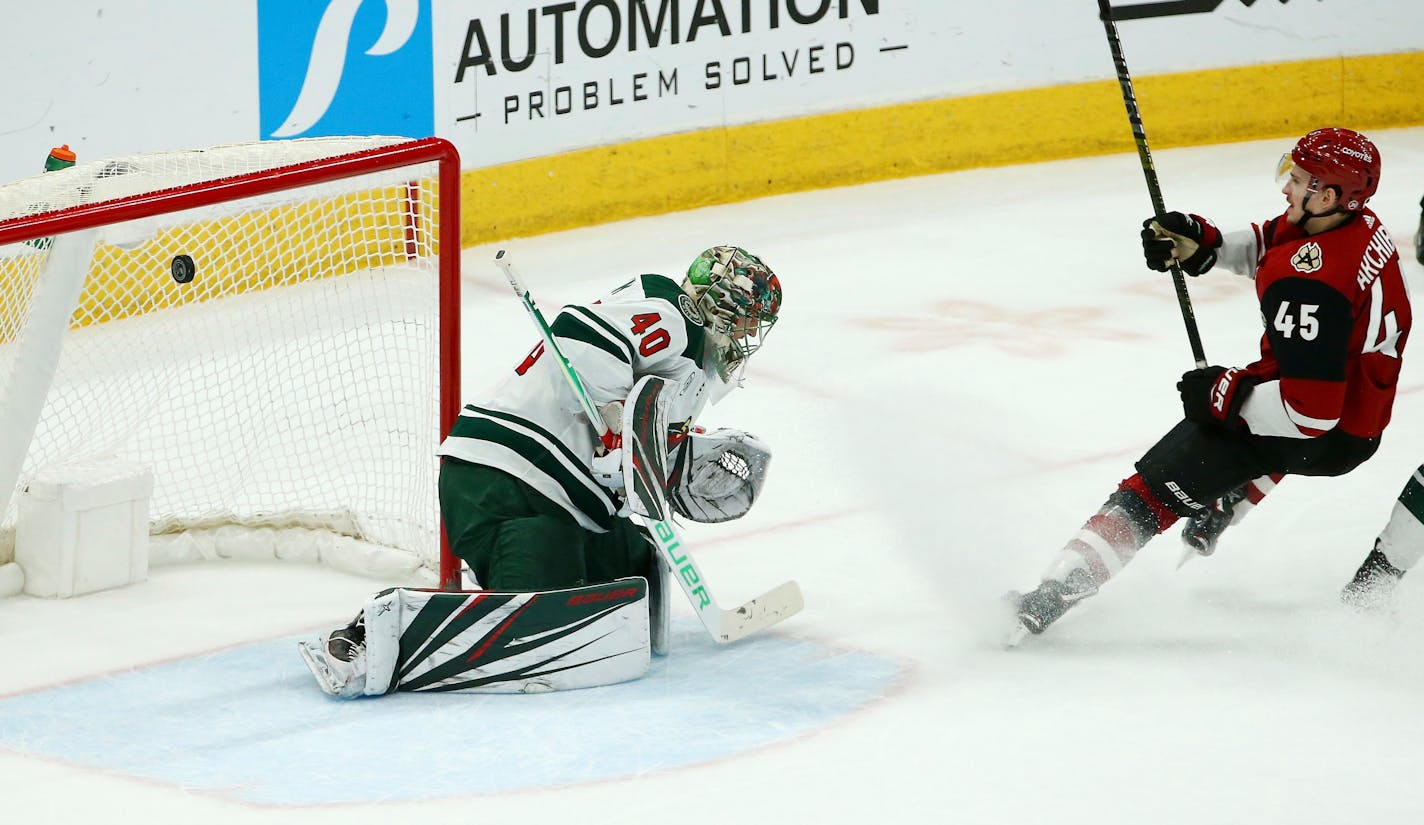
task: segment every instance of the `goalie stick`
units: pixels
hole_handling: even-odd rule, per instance
[[[659,553],[669,566],[704,626],[717,643],[728,643],[758,633],[798,613],[805,605],[798,583],[788,581],[733,609],[722,609],[712,595],[706,579],[679,535],[664,501],[658,512],[663,518],[642,517]],[[498,250],[495,260],[541,334],[546,350],[550,353],[577,397],[587,419],[606,449],[618,447],[618,435],[610,430],[597,410],[577,374],[558,347],[551,330],[505,250]],[[646,472],[647,463],[635,461],[635,471],[641,475]],[[651,488],[656,484],[645,476],[641,479],[645,487]]]

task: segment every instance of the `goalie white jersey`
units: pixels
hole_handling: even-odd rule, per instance
[[[482,401],[467,404],[439,451],[441,455],[506,471],[567,510],[583,528],[604,533],[622,504],[616,494],[594,480],[590,465],[597,441],[577,398],[542,342]],[[667,420],[671,425],[694,419],[707,404],[707,376],[704,370],[705,320],[696,303],[673,281],[661,275],[645,274],[621,286],[594,304],[565,306],[550,326],[554,336],[596,407],[625,399],[638,379],[651,374],[666,379],[675,397],[669,402]]]

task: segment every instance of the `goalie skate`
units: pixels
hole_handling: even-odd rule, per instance
[[[304,640],[298,642],[300,655],[320,687],[328,695],[339,696],[344,683],[332,669],[329,664],[325,654],[315,642]]]
[[[331,655],[327,647],[329,639],[320,641],[303,640],[298,642],[300,655],[322,690],[329,695],[345,698],[362,695],[365,685],[365,661],[364,648],[355,648],[352,661],[344,661]]]

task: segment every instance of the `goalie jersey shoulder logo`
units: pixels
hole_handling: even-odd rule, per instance
[[[705,318],[693,299],[684,293],[678,296],[677,301],[678,308],[687,319],[692,323],[699,326],[705,326]]]

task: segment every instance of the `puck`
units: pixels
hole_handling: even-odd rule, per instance
[[[178,284],[185,284],[191,282],[195,276],[196,270],[193,259],[184,253],[173,258],[170,269],[172,277]]]

